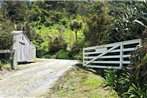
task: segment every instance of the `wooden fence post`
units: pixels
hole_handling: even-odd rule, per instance
[[[0,55],[2,53],[6,54],[10,54],[11,65],[11,69],[15,69],[15,68],[17,65],[17,56],[15,51],[11,49],[12,50],[0,50]]]
[[[11,51],[11,69],[15,69],[16,65],[17,67],[17,62],[16,58],[15,51]]]

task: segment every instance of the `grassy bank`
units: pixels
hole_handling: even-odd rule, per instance
[[[85,70],[81,68],[76,68],[78,67],[71,69],[65,76],[60,79],[52,89],[50,89],[47,95],[44,96],[47,98],[118,98],[117,94],[114,90],[109,87],[108,88],[105,84],[105,80],[101,77],[97,75],[92,72]]]

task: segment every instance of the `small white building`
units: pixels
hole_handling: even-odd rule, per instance
[[[36,58],[36,49],[35,45],[32,44],[28,38],[24,33],[24,31],[12,31],[13,37],[13,49],[15,52],[15,57],[17,62],[30,62],[34,59]]]

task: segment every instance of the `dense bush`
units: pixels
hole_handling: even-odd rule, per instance
[[[64,40],[61,39],[57,37],[53,39],[53,40],[49,42],[48,47],[49,51],[52,52],[56,52],[60,50],[61,49],[66,49],[67,45]]]
[[[73,49],[69,51],[69,55],[70,59],[73,59],[75,55],[79,53],[79,49],[75,49],[77,48]]]
[[[56,58],[59,59],[69,59],[68,52],[69,54],[69,52],[65,50],[61,50],[56,53]]]
[[[48,34],[48,39],[49,37],[48,42],[48,48],[50,52],[56,52],[62,49],[66,49],[67,48],[67,44],[63,35],[65,31],[63,26],[59,26],[56,28],[58,31],[59,32],[55,34],[58,36],[49,36]]]
[[[0,49],[10,49],[12,45],[12,36],[10,32],[1,32],[0,35]]]
[[[43,58],[49,58],[47,59],[51,58],[51,54],[47,53],[43,55]]]
[[[83,54],[84,53],[80,52],[74,55],[73,56],[72,58],[76,60],[82,60],[83,58]]]
[[[38,42],[35,43],[38,44],[40,43],[40,45],[39,45],[35,48],[37,48],[37,57],[44,57],[47,53],[48,55],[49,50],[48,52],[48,44],[49,43],[45,42],[42,43]]]
[[[37,48],[37,57],[39,57],[40,58],[45,56],[48,51],[43,50],[45,49]]]
[[[105,6],[105,4],[101,2],[93,4],[94,6],[93,11],[94,11],[96,12],[92,15],[90,14],[88,18],[87,20],[86,18],[87,28],[86,26],[83,32],[85,40],[85,43],[89,46],[91,46],[103,44],[107,43],[109,39],[109,33],[108,31],[110,27],[111,21],[112,20],[109,14],[107,13],[110,12],[106,10],[108,10],[107,6]],[[97,10],[98,9],[100,10]]]
[[[118,77],[116,73],[118,71],[116,70],[105,70],[104,76],[105,74],[106,83],[107,85],[112,87],[116,87],[118,81]]]
[[[132,55],[131,60],[132,64],[134,68],[133,70],[121,69],[123,70],[105,70],[104,74],[106,79],[106,84],[114,88],[118,93],[121,97],[122,98],[146,98],[147,96],[147,45],[145,42],[143,46],[143,47],[138,48]]]
[[[145,84],[142,88],[142,86],[138,84],[136,85],[132,83],[128,90],[128,91],[123,94],[125,96],[122,98],[128,98],[126,97],[131,98],[147,98],[147,85]]]
[[[85,45],[84,41],[81,39],[79,39],[78,42],[74,43],[72,46],[70,52],[69,50],[69,55],[70,59],[82,60],[83,58],[83,48]]]
[[[68,59],[81,60],[83,59],[83,54],[80,50],[80,52],[70,51],[68,51],[64,49],[60,50],[56,53],[56,58],[59,59]]]
[[[6,20],[2,20],[2,22],[0,19],[0,49],[10,49],[12,46],[12,41],[13,43],[12,38],[12,34],[11,33],[13,29],[11,22]]]

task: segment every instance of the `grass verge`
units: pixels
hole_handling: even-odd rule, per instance
[[[69,71],[67,73],[65,76],[61,77],[53,88],[49,90],[48,94],[45,95],[46,98],[118,98],[118,96],[116,92],[112,89],[111,88],[106,86],[105,84],[105,80],[101,77],[97,75],[92,72],[86,70],[82,68],[76,67],[77,68],[73,68]]]

